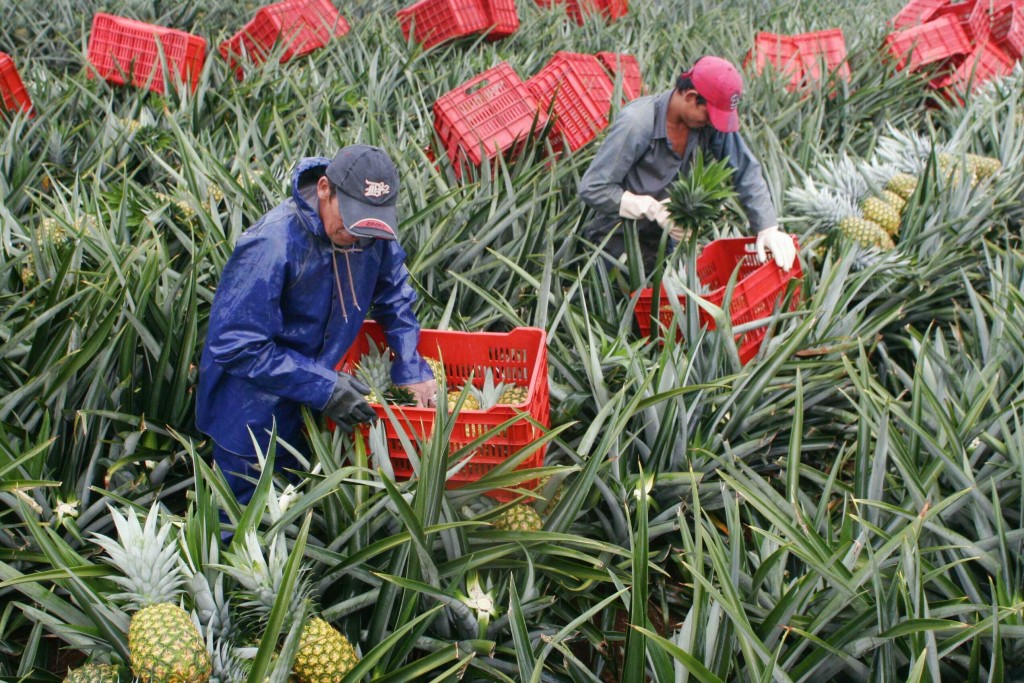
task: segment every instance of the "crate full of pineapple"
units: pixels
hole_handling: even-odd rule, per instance
[[[530,419],[546,427],[550,425],[550,412],[545,331],[540,329],[523,327],[504,333],[462,332],[422,329],[418,349],[434,370],[440,388],[442,371],[448,396],[438,396],[438,402],[452,412],[458,406],[450,442],[452,452],[469,444],[487,432],[515,417],[520,418],[490,438],[474,451],[471,461],[454,475],[448,484],[454,487],[477,480],[486,473],[541,437],[541,431]],[[383,395],[371,394],[368,398],[385,428],[387,449],[397,479],[407,479],[413,475],[413,469],[401,441],[399,429],[417,441],[426,441],[433,433],[436,409],[411,406],[398,388],[390,386],[390,355],[382,328],[376,322],[368,321],[337,369],[354,374]],[[539,467],[543,464],[544,450],[541,446],[520,464],[519,469]],[[391,420],[382,402],[386,402],[398,420]]]
[[[799,280],[803,274],[799,260],[795,260],[789,272],[782,271],[770,257],[764,264],[758,263],[755,246],[756,237],[716,239],[702,249],[696,261],[697,276],[705,293],[702,298],[720,307],[726,299],[728,284],[734,272],[739,269],[731,296],[730,311],[732,324],[736,326],[771,316],[778,301],[787,291],[790,280]],[[767,324],[735,337],[741,362],[746,363],[756,355],[767,332]],[[653,288],[646,288],[636,293],[635,315],[642,335],[650,335],[653,303]],[[672,323],[673,309],[666,297],[666,290],[662,287],[657,321],[667,329]],[[700,319],[710,330],[715,328],[714,319],[701,308]],[[799,302],[799,286],[789,301],[793,309]],[[679,305],[685,309],[686,294],[679,294]]]

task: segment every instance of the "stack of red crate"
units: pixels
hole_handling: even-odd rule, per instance
[[[900,69],[918,70],[927,65],[942,72],[930,82],[932,87],[958,97],[996,77],[1008,74],[1024,52],[1024,0],[911,0],[892,21],[895,30],[886,38],[886,45]]]
[[[162,61],[169,75],[175,76],[195,90],[205,59],[206,39],[180,30],[159,26],[105,13],[96,13],[94,17],[88,45],[88,59],[93,68],[89,72],[90,77],[97,75],[111,83],[120,84],[130,83],[163,94],[167,89]]]
[[[526,86],[544,111],[549,111],[555,116],[551,134],[553,147],[557,152],[567,146],[570,151],[575,151],[595,138],[608,124],[614,89],[612,81],[598,57],[587,54],[564,52],[557,52],[539,72],[527,81]]]
[[[396,15],[405,38],[419,43],[426,49],[456,38],[481,34],[492,40],[513,34],[520,26],[515,0],[420,0],[398,11]]]
[[[587,16],[594,14],[602,15],[608,21],[614,21],[624,16],[628,11],[628,0],[536,0],[537,4],[544,7],[550,7],[556,4],[564,4],[567,15],[579,24],[583,24]]]
[[[0,51],[0,109],[13,112],[20,111],[28,112],[32,117],[32,103],[11,57]]]
[[[832,74],[848,82],[850,75],[844,36],[840,28],[792,35],[785,35],[763,32],[756,34],[753,46],[746,56],[744,67],[753,64],[756,73],[761,73],[769,66],[785,77],[787,90],[794,91],[802,87],[823,82]]]
[[[621,74],[623,101],[630,101],[639,97],[643,94],[642,76],[638,60],[632,54],[608,52],[598,52],[596,55],[610,75],[613,81]]]
[[[443,95],[434,104],[435,129],[443,147],[451,160],[457,177],[462,177],[466,163],[479,167],[485,159],[494,159],[499,155],[516,152],[535,130],[543,128],[547,121],[546,115],[516,72],[506,62],[502,62]]]
[[[245,57],[257,64],[265,61],[278,42],[285,46],[280,59],[281,64],[325,46],[332,38],[344,36],[351,29],[346,21],[338,12],[330,0],[285,0],[265,6],[257,11],[253,19],[235,35],[220,44],[219,51],[235,70],[239,79],[245,75],[241,63]]]

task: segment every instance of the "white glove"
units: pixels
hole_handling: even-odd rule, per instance
[[[669,233],[670,237],[678,242],[685,239],[685,231],[675,225],[670,217],[667,207],[668,199],[658,200],[648,195],[637,195],[625,190],[620,203],[619,215],[624,218],[631,219],[645,218],[658,224],[661,228]]]
[[[651,196],[634,194],[628,191],[624,191],[620,201],[619,214],[622,218],[635,219],[645,218],[652,221],[656,221],[659,211],[665,211],[664,207],[658,200]]]
[[[766,249],[771,253],[777,266],[787,272],[790,270],[796,257],[796,248],[791,236],[779,229],[777,225],[769,227],[758,232],[756,238],[756,250],[759,263],[763,263],[767,261]]]

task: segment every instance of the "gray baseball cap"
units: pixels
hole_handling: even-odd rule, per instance
[[[341,149],[327,167],[326,176],[338,188],[338,206],[346,230],[357,237],[368,237],[396,240],[399,179],[395,165],[383,149],[369,145],[353,145]]]

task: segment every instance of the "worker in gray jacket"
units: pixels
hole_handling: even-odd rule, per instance
[[[760,166],[739,133],[738,105],[743,89],[742,77],[731,63],[715,56],[704,56],[680,76],[674,89],[632,101],[619,112],[579,186],[580,197],[598,213],[583,232],[585,237],[596,244],[612,233],[604,251],[617,260],[626,252],[623,230],[634,224],[622,220],[634,220],[646,274],[655,268],[661,233],[666,230],[675,242],[684,238],[682,229],[672,223],[666,206],[669,189],[678,177],[688,172],[697,150],[703,150],[704,158],[725,159],[732,168],[735,189],[755,234],[759,261],[764,263],[769,251],[778,265],[788,272],[797,254],[792,238],[779,229],[777,216]]]

